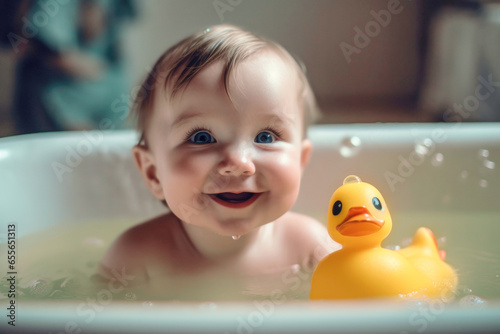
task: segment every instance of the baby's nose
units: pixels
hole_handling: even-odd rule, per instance
[[[252,158],[253,153],[252,148],[234,147],[228,149],[225,153],[224,158],[217,167],[219,174],[229,176],[229,175],[238,176],[242,175],[249,176],[255,174],[255,165]]]

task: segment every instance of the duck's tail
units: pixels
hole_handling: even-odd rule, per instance
[[[420,227],[416,232],[411,243],[408,248],[408,252],[417,252],[421,254],[423,253],[429,256],[436,256],[443,260],[444,260],[446,256],[446,252],[443,250],[439,250],[438,245],[433,233],[430,229],[425,227]]]

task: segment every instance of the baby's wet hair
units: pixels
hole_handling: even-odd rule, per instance
[[[135,98],[133,109],[133,114],[136,118],[137,129],[140,134],[139,144],[147,147],[146,130],[152,113],[154,97],[157,89],[162,87],[167,93],[167,97],[171,98],[186,88],[195,76],[210,65],[219,61],[223,63],[224,86],[227,94],[231,99],[228,88],[229,79],[233,69],[244,60],[255,54],[268,50],[272,51],[289,63],[296,72],[301,85],[299,92],[303,106],[302,110],[304,119],[304,134],[306,133],[308,125],[312,124],[319,116],[319,112],[314,95],[305,74],[305,68],[302,63],[292,56],[281,45],[232,25],[217,25],[192,35],[182,40],[167,50],[157,61],[142,84],[141,88]]]

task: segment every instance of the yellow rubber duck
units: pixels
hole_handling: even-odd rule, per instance
[[[329,236],[342,245],[342,249],[330,254],[320,261],[313,274],[311,286],[310,299],[340,299],[386,297],[431,297],[448,298],[455,292],[458,281],[455,271],[443,261],[445,252],[439,250],[432,232],[427,228],[418,228],[411,244],[407,248],[395,251],[382,248],[381,243],[389,234],[392,228],[392,220],[384,198],[376,188],[369,184],[361,181],[359,177],[351,175],[344,180],[344,184],[334,192],[330,200],[327,225]]]

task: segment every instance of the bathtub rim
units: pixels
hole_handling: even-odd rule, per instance
[[[482,307],[463,307],[456,304],[434,304],[406,305],[383,300],[351,300],[345,301],[297,301],[274,304],[269,314],[256,306],[255,302],[181,302],[153,301],[153,306],[143,306],[143,301],[115,301],[111,304],[103,306],[102,312],[95,312],[95,317],[86,324],[87,317],[76,314],[76,310],[84,301],[22,301],[18,303],[18,318],[16,322],[16,331],[28,330],[32,333],[39,333],[64,330],[66,325],[70,326],[74,324],[84,332],[99,333],[190,333],[201,332],[206,333],[239,332],[238,327],[250,326],[252,333],[356,333],[363,332],[400,333],[422,332],[427,333],[492,333],[500,330],[500,301],[490,301]],[[258,325],[252,326],[252,319],[262,319]],[[29,319],[30,323],[23,323],[24,319]]]

